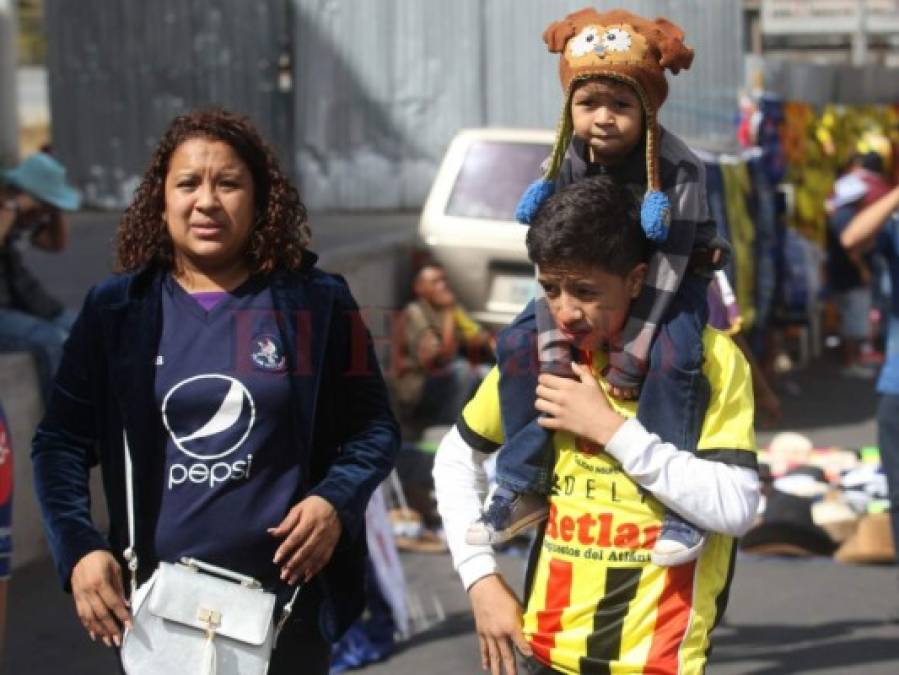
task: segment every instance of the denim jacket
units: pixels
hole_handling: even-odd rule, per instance
[[[127,433],[133,462],[136,542],[139,582],[146,580],[158,564],[153,542],[163,486],[165,432],[154,393],[154,366],[161,329],[161,284],[165,273],[155,268],[110,278],[90,291],[69,338],[45,416],[34,437],[32,455],[36,488],[50,545],[63,586],[68,589],[73,568],[84,555],[96,549],[109,550],[120,559],[128,540],[122,433]],[[399,443],[399,434],[368,331],[359,319],[358,309],[344,280],[315,269],[315,254],[306,252],[303,266],[296,272],[276,271],[268,277],[289,367],[295,444],[303,478],[297,501],[312,494],[323,497],[337,509],[343,532],[331,560],[317,578],[322,598],[319,625],[325,638],[334,641],[362,611],[365,552],[364,513],[371,493],[390,471]],[[106,537],[90,521],[89,470],[99,462],[108,507],[111,529]]]

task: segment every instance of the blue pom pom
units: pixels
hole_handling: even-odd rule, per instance
[[[555,183],[544,179],[538,179],[528,186],[520,199],[515,211],[515,218],[519,223],[526,224],[531,224],[532,221],[542,203],[555,192]]]
[[[653,242],[658,243],[664,242],[667,238],[671,219],[671,210],[669,200],[664,193],[657,191],[650,191],[644,197],[641,208],[641,225],[648,239]]]

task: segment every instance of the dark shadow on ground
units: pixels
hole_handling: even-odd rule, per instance
[[[782,376],[774,385],[782,404],[783,420],[780,424],[764,429],[770,431],[814,429],[823,425],[832,426],[862,423],[874,415],[878,403],[875,389],[877,369],[871,369],[871,379],[855,376],[849,376],[831,359],[825,356]]]
[[[445,619],[437,625],[412,637],[408,640],[399,644],[395,654],[400,653],[410,648],[418,648],[428,643],[464,635],[475,635],[475,627],[472,613],[468,611],[463,611],[447,615]]]
[[[865,672],[863,667],[895,660],[898,637],[852,637],[857,633],[870,631],[887,624],[871,620],[835,622],[802,626],[777,624],[745,626],[725,624],[717,628],[713,638],[715,646],[709,665],[713,672],[715,665],[745,661],[763,662],[768,664],[745,672],[754,675],[782,675],[826,668],[835,669],[845,665],[845,670],[836,672]]]

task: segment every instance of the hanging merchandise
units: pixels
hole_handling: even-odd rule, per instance
[[[744,329],[752,328],[755,316],[755,305],[754,301],[755,285],[754,225],[747,208],[747,200],[750,194],[751,186],[750,176],[745,161],[723,161],[720,166],[724,189],[725,205],[734,261],[734,287],[737,303],[741,309]]]
[[[812,106],[803,102],[788,101],[784,105],[784,122],[781,128],[781,141],[786,161],[789,166],[799,166],[804,162],[806,149],[808,141],[808,130],[812,125],[815,116],[815,112]]]
[[[811,241],[823,244],[826,227],[826,201],[832,192],[835,179],[856,156],[868,152],[877,152],[883,159],[884,166],[889,172],[893,167],[893,149],[899,139],[897,109],[889,106],[827,106],[817,115],[806,103],[789,102],[783,108],[783,123],[780,128],[781,140],[788,165],[786,181],[794,186],[795,194],[795,208],[790,224]]]
[[[779,97],[763,93],[759,101],[759,110],[761,116],[757,133],[757,144],[762,150],[762,162],[770,182],[775,185],[781,182],[784,178],[787,166],[783,148],[781,130],[784,124],[784,102]]]

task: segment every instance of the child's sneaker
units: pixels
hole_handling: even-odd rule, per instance
[[[545,518],[548,512],[547,500],[544,496],[527,493],[517,493],[496,484],[489,492],[480,518],[467,529],[465,542],[471,545],[501,544],[510,540],[521,531]]]
[[[684,564],[697,559],[707,540],[707,534],[672,511],[666,511],[661,530],[651,554],[651,559],[654,564],[665,567],[671,567]]]

